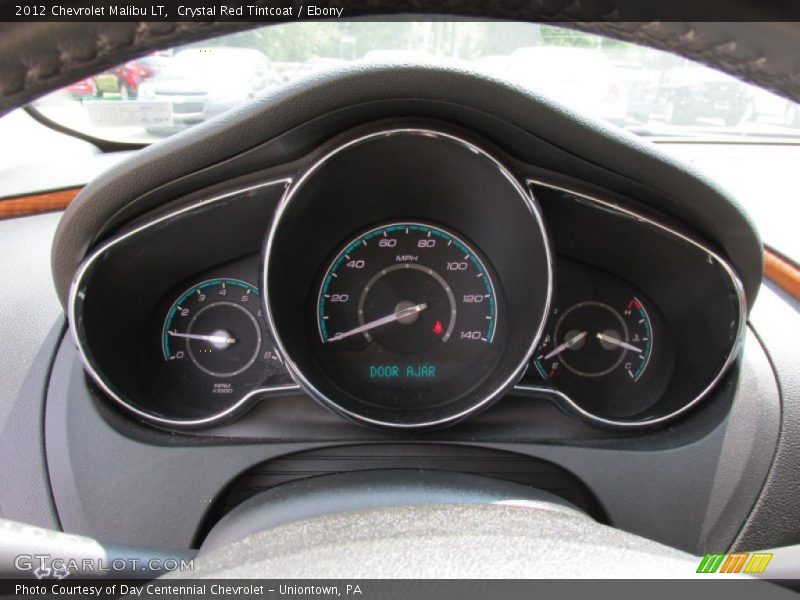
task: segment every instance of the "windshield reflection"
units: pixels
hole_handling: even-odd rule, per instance
[[[296,80],[322,71],[341,68],[354,61],[374,63],[448,62],[502,79],[552,98],[580,113],[602,119],[643,136],[696,139],[771,138],[796,138],[800,133],[800,113],[796,104],[723,74],[666,53],[563,28],[529,23],[408,21],[404,22],[358,22],[336,21],[277,25],[218,38],[201,46],[195,45],[152,54],[73,84],[35,103],[38,110],[58,123],[96,137],[118,141],[148,143],[179,132]]]

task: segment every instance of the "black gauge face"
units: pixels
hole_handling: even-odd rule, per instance
[[[452,134],[421,128],[403,128],[361,133],[328,152],[287,189],[264,245],[263,287],[282,291],[268,296],[265,308],[277,344],[298,384],[310,395],[337,412],[369,425],[407,429],[439,427],[457,422],[489,406],[516,384],[541,333],[553,290],[550,244],[536,202],[511,172],[477,145]]]
[[[165,402],[172,403],[178,412],[199,415],[214,414],[238,402],[245,396],[284,373],[283,365],[264,326],[258,288],[240,280],[219,278],[208,280],[189,287],[172,302],[167,310],[159,334],[159,349],[151,348],[158,368],[153,388]]]
[[[535,351],[530,371],[523,382],[527,384],[542,383],[567,395],[578,407],[596,416],[609,419],[625,418],[643,414],[662,396],[671,370],[671,346],[658,309],[642,293],[621,280],[595,271],[567,270],[559,291],[558,303],[552,312],[548,327]]]
[[[314,308],[318,340],[316,356],[321,366],[335,377],[343,391],[373,405],[402,410],[433,406],[459,398],[479,384],[496,364],[502,340],[498,340],[499,304],[494,279],[485,261],[475,249],[454,233],[431,224],[400,222],[381,225],[355,237],[342,246],[322,275]]]
[[[553,380],[565,369],[578,377],[597,378],[610,375],[619,368],[633,381],[637,381],[646,370],[653,345],[652,327],[648,313],[639,299],[633,295],[624,306],[614,307],[599,301],[583,301],[568,308],[562,313],[558,308],[555,312],[557,319],[553,333],[545,337],[537,350],[534,363],[543,378]]]

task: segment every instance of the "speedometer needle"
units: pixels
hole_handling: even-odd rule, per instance
[[[215,344],[228,345],[236,343],[236,339],[217,334],[209,335],[204,335],[185,333],[180,333],[173,331],[167,331],[168,335],[176,337],[194,340],[205,341]]]
[[[427,308],[427,304],[421,303],[395,312],[345,332],[338,333],[326,340],[326,342],[333,342],[374,329],[410,316],[420,312]]]
[[[608,342],[609,343],[628,350],[631,350],[638,353],[642,353],[642,350],[630,344],[602,333],[597,333],[596,335],[597,339]]]
[[[574,336],[555,348],[548,354],[544,357],[545,361],[558,354],[579,342],[587,335],[588,331],[583,331]]]

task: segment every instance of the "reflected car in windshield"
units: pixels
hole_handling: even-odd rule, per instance
[[[131,62],[36,101],[33,108],[58,124],[98,139],[125,143],[146,144],[206,120],[262,94],[268,94],[290,81],[344,68],[350,63],[443,64],[505,80],[565,105],[588,118],[600,118],[651,139],[740,140],[797,140],[799,115],[797,105],[684,58],[587,33],[534,23],[458,22],[445,25],[430,22],[301,22],[232,34],[199,44],[173,48],[134,62],[149,68],[140,73]]]
[[[723,73],[702,67],[682,67],[666,71],[659,87],[658,103],[664,107],[665,120],[671,124],[690,124],[701,118],[719,118],[728,126],[736,126],[741,122],[747,111],[749,98],[745,84]]]
[[[190,49],[179,51],[160,71],[139,87],[139,100],[151,102],[168,103],[172,111],[172,125],[153,125],[146,127],[149,133],[166,134],[206,120],[233,108],[265,92],[283,81],[279,74],[272,68],[268,59],[259,50],[240,48],[215,47],[202,49]]]

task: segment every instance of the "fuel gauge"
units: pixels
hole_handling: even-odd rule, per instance
[[[640,380],[647,368],[653,346],[653,333],[650,318],[643,304],[636,296],[631,296],[622,305],[614,306],[602,301],[590,300],[578,302],[559,314],[552,334],[546,335],[535,354],[534,365],[543,379],[554,380],[564,369],[578,378],[601,378],[621,369],[633,382]]]
[[[533,355],[530,368],[521,384],[543,395],[562,400],[565,395],[575,405],[590,414],[607,419],[626,419],[645,414],[665,391],[674,363],[674,354],[671,340],[660,311],[645,293],[625,281],[600,271],[562,261],[556,308],[551,314],[548,326]]]

